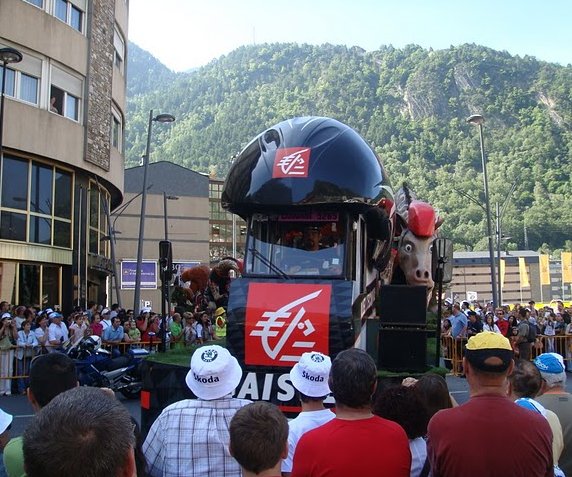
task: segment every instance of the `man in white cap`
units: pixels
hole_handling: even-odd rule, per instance
[[[63,316],[57,312],[53,312],[48,315],[51,323],[48,328],[49,351],[53,352],[59,349],[65,341],[66,342],[69,338],[69,333],[66,324],[62,320]]]
[[[102,317],[101,323],[103,327],[103,331],[112,326],[111,311],[109,308],[104,308],[101,312],[101,319]]]
[[[281,470],[284,477],[291,476],[294,453],[299,440],[306,432],[325,424],[335,418],[335,414],[324,406],[323,402],[331,392],[328,383],[331,366],[331,361],[329,357],[321,353],[313,351],[302,354],[299,362],[291,369],[290,378],[301,402],[302,411],[297,417],[289,422],[288,449],[288,457],[283,460]]]
[[[186,380],[186,384],[198,399],[188,399],[179,401],[165,408],[153,424],[143,445],[143,450],[148,466],[148,473],[151,477],[184,476],[212,476],[241,477],[240,465],[229,454],[229,424],[236,411],[252,401],[233,398],[232,394],[239,383],[242,375],[242,370],[236,359],[223,347],[216,345],[200,347],[193,354]]]
[[[563,470],[565,475],[572,475],[572,395],[565,390],[566,382],[566,373],[562,356],[556,353],[543,353],[534,360],[534,363],[540,372],[543,382],[541,392],[542,394],[535,399],[539,402],[547,409],[553,411],[559,418],[562,428],[564,444],[564,448],[559,461],[559,466]]]

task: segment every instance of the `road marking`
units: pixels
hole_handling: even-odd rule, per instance
[[[13,418],[30,418],[35,416],[35,414],[32,414],[28,415],[13,415]]]
[[[450,391],[450,394],[459,394],[468,393],[468,391]]]

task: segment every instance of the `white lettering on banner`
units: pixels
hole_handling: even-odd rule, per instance
[[[240,399],[260,400],[260,394],[258,384],[258,375],[254,372],[248,372],[236,396]],[[282,402],[290,402],[295,396],[295,391],[290,381],[289,373],[278,375],[276,383],[277,386],[276,399]],[[270,401],[273,397],[272,394],[275,374],[269,373],[265,373],[263,383],[262,400]]]
[[[257,336],[261,338],[263,350],[272,359],[276,359],[282,350],[287,341],[296,328],[303,331],[303,336],[308,336],[315,332],[315,328],[309,319],[302,320],[306,312],[305,308],[300,305],[318,297],[323,290],[320,289],[283,306],[279,309],[275,311],[266,311],[261,316],[268,319],[258,321],[255,326],[263,329],[251,331],[250,336]],[[278,336],[280,329],[287,325],[286,321],[291,315],[290,311],[299,305],[300,307],[294,318],[288,325],[274,348],[270,346],[269,339]],[[312,349],[315,345],[315,341],[295,341],[292,346],[298,348]],[[278,360],[295,363],[299,361],[299,356],[282,355]]]

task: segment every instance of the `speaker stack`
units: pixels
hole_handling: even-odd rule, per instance
[[[427,308],[426,299],[426,288],[422,286],[417,287],[405,285],[387,285],[380,288],[380,323],[378,349],[378,368],[398,372],[406,371],[415,372],[424,372],[427,368],[427,338],[430,332],[426,327],[426,312]]]

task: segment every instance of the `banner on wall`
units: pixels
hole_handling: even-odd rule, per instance
[[[504,288],[505,280],[506,267],[506,263],[505,259],[501,259],[500,262],[500,282],[501,290]]]
[[[540,281],[541,285],[550,285],[550,278],[549,259],[549,255],[545,254],[541,254],[539,257],[540,275]]]
[[[562,283],[572,283],[572,252],[561,252],[562,274]]]
[[[141,266],[141,289],[157,289],[157,261],[143,260]],[[125,289],[127,290],[135,288],[136,277],[137,261],[125,260],[121,262],[121,289]]]
[[[526,262],[524,257],[519,257],[519,268],[520,282],[520,286],[521,288],[530,287],[530,285],[527,268],[526,266]]]

